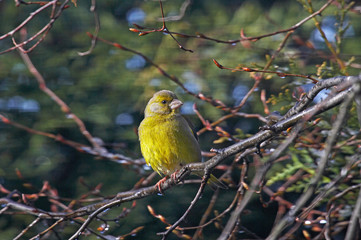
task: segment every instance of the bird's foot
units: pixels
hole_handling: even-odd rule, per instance
[[[174,183],[177,183],[178,177],[177,179],[177,175],[179,171],[180,170],[176,170],[175,172],[170,175],[172,176],[170,176]]]
[[[212,148],[211,147],[210,152],[218,153],[216,154],[222,154],[224,152],[224,148],[222,149],[218,149]]]
[[[168,176],[165,176],[165,177],[158,181],[155,186],[156,186],[160,194],[163,194],[163,190],[162,190],[161,186],[168,178]]]

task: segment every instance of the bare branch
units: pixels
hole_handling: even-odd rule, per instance
[[[255,41],[268,37],[280,34],[280,33],[284,33],[291,32],[295,30],[311,19],[320,14],[334,1],[330,0],[322,6],[319,10],[313,13],[300,21],[291,27],[286,29],[280,30],[274,32],[253,37],[247,37],[244,35],[243,28],[241,31],[241,37],[240,39],[232,40],[222,40],[214,38],[209,37],[201,33],[199,33],[195,35],[190,35],[182,33],[176,32],[167,31],[167,33],[180,36],[180,37],[185,38],[196,38],[203,39],[216,42],[218,43],[231,44],[235,44],[244,41]],[[153,29],[137,25],[135,26],[139,28],[137,29],[130,29],[130,31],[137,32],[141,36],[151,33],[156,32],[163,32],[158,29]],[[143,29],[151,29],[150,31],[146,31]]]
[[[39,88],[41,90],[45,93],[60,106],[61,110],[66,114],[68,118],[73,119],[78,126],[80,131],[92,145],[96,149],[100,148],[99,144],[95,141],[93,136],[90,134],[82,120],[73,113],[72,112],[69,106],[52,91],[46,85],[45,79],[43,77],[37,69],[33,64],[28,54],[22,51],[19,51],[21,57],[28,68],[30,72],[35,77],[38,82]]]
[[[341,128],[347,112],[347,109],[353,99],[354,95],[355,95],[355,91],[351,91],[345,98],[343,102],[340,107],[339,113],[336,120],[326,141],[326,146],[318,165],[316,173],[313,177],[308,188],[304,194],[299,198],[295,205],[290,211],[279,223],[272,231],[270,235],[266,238],[270,240],[274,239],[278,239],[279,235],[286,226],[293,221],[296,214],[306,203],[314,193],[317,186],[319,182],[326,167],[327,162],[329,158],[329,155],[336,140],[338,134]]]
[[[0,52],[0,55],[17,49],[25,53],[29,53],[30,52],[43,41],[55,22],[61,15],[64,9],[70,7],[66,5],[70,0],[65,0],[60,6],[57,12],[55,13],[56,6],[59,4],[59,0],[53,0],[40,7],[34,12],[30,13],[29,17],[20,24],[15,28],[9,32],[1,36],[0,37],[0,41],[8,37],[12,39],[14,47],[9,48]],[[16,43],[14,36],[14,34],[20,31],[20,30],[24,30],[26,25],[37,15],[41,12],[48,8],[48,7],[52,7],[52,10],[49,21],[44,27],[31,37],[26,40],[24,40],[20,43]],[[34,45],[27,50],[24,50],[23,47],[41,35],[42,33],[43,35]]]

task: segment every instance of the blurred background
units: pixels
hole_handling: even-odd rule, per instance
[[[134,159],[141,158],[136,130],[143,117],[143,111],[147,101],[157,90],[166,89],[173,90],[184,103],[181,112],[189,117],[199,131],[203,126],[191,107],[196,103],[200,113],[211,122],[223,116],[224,112],[187,94],[178,86],[163,76],[152,66],[141,57],[100,42],[90,54],[81,57],[78,53],[89,50],[92,41],[85,32],[94,33],[95,23],[93,13],[89,11],[92,1],[77,1],[77,8],[71,4],[56,22],[44,41],[28,55],[45,79],[47,86],[59,96],[85,124],[90,133],[103,141],[104,145],[110,152],[123,154]],[[96,1],[101,26],[99,37],[138,51],[148,57],[170,74],[177,76],[188,89],[195,93],[201,92],[232,106],[237,106],[255,82],[250,73],[228,71],[217,68],[211,59],[229,67],[243,66],[262,69],[284,38],[284,34],[276,35],[253,42],[226,44],[201,39],[175,37],[186,49],[193,49],[193,53],[180,50],[174,40],[167,34],[157,33],[141,36],[128,30],[134,24],[158,29],[162,26],[160,9],[158,1]],[[47,180],[62,198],[75,199],[101,183],[101,196],[108,196],[131,189],[139,179],[153,173],[146,165],[141,171],[104,159],[97,158],[43,136],[31,134],[23,130],[0,122],[0,184],[7,189],[28,193],[37,192]],[[291,27],[309,15],[299,1],[272,1],[209,0],[205,1],[191,1],[180,20],[166,22],[170,31],[192,35],[201,34],[220,40],[239,40],[241,28],[246,36],[256,36]],[[29,72],[17,51],[0,55],[0,113],[13,121],[37,130],[61,135],[67,139],[85,144],[89,144],[73,121],[66,116],[55,102],[39,90],[37,82]],[[328,60],[330,53],[311,19],[295,31],[293,37],[272,64],[270,70],[307,75],[312,74],[322,78],[344,74]],[[128,239],[157,239],[156,233],[164,230],[165,226],[148,213],[146,205],[150,205],[172,223],[181,216],[196,193],[198,184],[174,187],[162,196],[153,196],[137,201],[137,205],[126,218],[121,219],[107,230],[105,234],[119,235],[124,234],[139,226],[146,226],[143,230]],[[361,60],[361,22],[359,13],[349,12],[343,16],[335,14],[336,4],[331,6],[318,18],[324,31],[331,43],[336,47],[338,43],[336,35],[340,28],[345,29],[339,58],[353,65],[348,70],[349,75],[359,75]],[[256,113],[265,116],[264,109],[259,97],[261,89],[266,89],[267,98],[288,88],[291,92],[300,87],[307,90],[313,85],[309,79],[289,77],[285,78],[267,74],[265,79],[240,111],[246,113]],[[272,227],[276,207],[263,208],[256,198],[242,222],[245,227],[264,238]],[[40,6],[34,5],[16,7],[14,1],[4,0],[0,2],[0,35],[6,34],[17,26]],[[32,221],[32,217],[0,215],[0,239],[11,239]],[[243,136],[256,133],[263,123],[258,120],[243,118],[233,118],[221,124],[226,131]],[[211,148],[223,148],[235,142],[227,141],[213,142],[219,138],[215,132],[206,132],[199,137],[202,150],[207,151]],[[49,20],[50,9],[36,16],[26,27],[29,36],[40,30]],[[184,0],[163,1],[165,17],[179,16]],[[232,192],[221,192],[216,207],[220,211],[228,206],[234,197]],[[270,110],[285,113],[294,100],[289,98],[274,105],[269,104]],[[207,189],[197,207],[200,212],[204,211],[213,193],[212,189]],[[196,210],[191,212],[184,225],[197,225],[200,219]],[[11,38],[0,40],[0,52],[12,46]],[[49,211],[50,202],[40,199],[35,206]],[[221,233],[205,230],[206,239],[213,239]],[[109,213],[117,217],[123,207],[131,207],[131,202]],[[314,1],[314,9],[318,10],[326,1]],[[72,229],[67,228],[68,234],[72,234],[77,227],[76,223]],[[94,226],[103,224],[95,221]]]

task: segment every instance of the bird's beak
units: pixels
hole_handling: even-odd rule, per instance
[[[172,110],[174,110],[180,108],[183,104],[183,102],[178,99],[173,99],[169,105]]]

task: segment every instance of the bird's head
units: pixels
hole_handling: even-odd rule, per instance
[[[153,96],[149,101],[145,109],[145,117],[153,116],[158,115],[165,115],[175,113],[179,113],[179,109],[183,104],[177,97],[173,92],[166,90],[161,90],[153,95]]]

